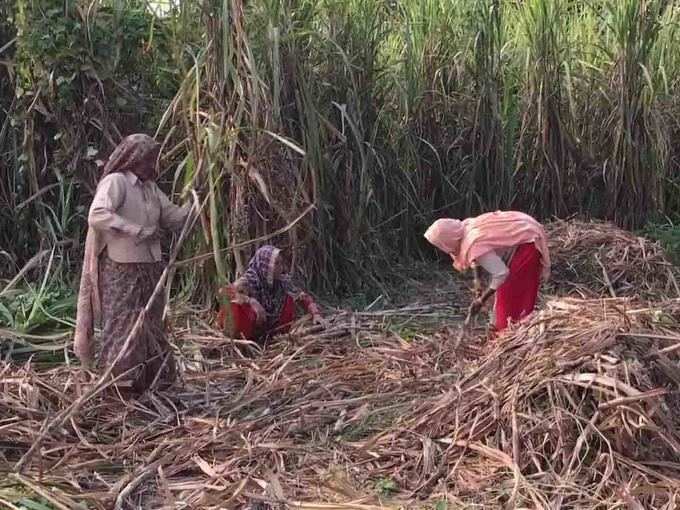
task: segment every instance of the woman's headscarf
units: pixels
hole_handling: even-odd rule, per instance
[[[88,366],[94,363],[94,351],[92,339],[94,332],[94,324],[100,321],[101,315],[101,304],[98,281],[98,274],[99,270],[98,259],[103,247],[101,236],[95,229],[88,229],[86,237],[83,264],[78,297],[76,326],[74,336],[74,351],[84,365]],[[154,139],[145,134],[134,134],[125,137],[112,153],[105,166],[100,180],[112,173],[130,171],[143,180],[154,179],[155,161],[158,157],[160,146]]]
[[[109,158],[104,168],[102,179],[112,173],[128,171],[136,175],[142,180],[149,180],[154,178],[155,165],[161,145],[148,135],[139,133],[127,136],[117,146]]]
[[[463,222],[456,219],[443,218],[435,221],[425,232],[424,237],[432,244],[441,250],[449,254],[453,254],[458,252],[464,231]]]
[[[550,275],[550,260],[545,231],[540,223],[527,214],[515,211],[497,211],[461,221],[450,219],[442,219],[435,221],[425,234],[426,239],[433,245],[450,254],[454,261],[454,266],[457,270],[462,271],[470,268],[476,259],[494,250],[508,248],[527,243],[534,243],[541,256],[544,280]]]
[[[267,315],[267,328],[269,329],[275,325],[278,319],[287,295],[291,292],[290,276],[283,274],[275,279],[274,270],[277,260],[280,256],[280,250],[270,245],[266,245],[259,248],[251,259],[243,276],[248,289],[248,295],[258,301],[264,309]]]

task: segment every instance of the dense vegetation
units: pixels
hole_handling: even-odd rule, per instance
[[[290,0],[179,0],[154,12],[143,0],[8,0],[0,5],[0,277],[14,275],[36,254],[45,253],[40,268],[49,267],[54,280],[70,282],[77,271],[86,213],[102,162],[122,135],[137,131],[156,133],[165,146],[163,186],[181,195],[192,185],[209,198],[209,218],[186,249],[187,255],[214,252],[210,266],[186,269],[180,284],[190,293],[202,282],[225,278],[248,258],[248,250],[225,250],[229,245],[277,230],[299,217],[311,204],[316,207],[276,242],[289,246],[293,258],[316,285],[341,291],[380,283],[385,268],[419,255],[423,228],[438,215],[460,216],[500,207],[519,208],[543,217],[577,214],[611,219],[626,227],[638,228],[680,212],[678,196],[680,93],[680,4],[669,0]]]
[[[489,507],[670,507],[678,492],[677,335],[679,280],[661,250],[625,232],[590,222],[554,222],[550,231],[554,275],[546,293],[587,296],[598,300],[551,300],[536,319],[495,341],[478,331],[457,330],[459,303],[410,305],[454,296],[460,287],[431,284],[440,274],[420,273],[418,285],[408,285],[404,265],[435,253],[421,235],[436,216],[467,216],[496,208],[519,208],[544,219],[574,215],[606,219],[660,239],[680,257],[680,121],[680,0],[0,0],[0,359],[3,363],[1,502],[32,509],[82,505],[152,507],[148,500],[194,508],[285,501],[285,497],[386,504],[394,497],[443,510],[474,502]],[[193,299],[191,307],[172,307],[173,339],[184,376],[179,390],[122,405],[108,387],[113,381],[72,370],[71,333],[88,207],[104,162],[123,135],[143,130],[163,143],[161,186],[179,202],[194,188],[208,207],[182,251],[183,262],[170,277],[174,297]],[[246,240],[270,238],[286,250],[311,287],[375,304],[367,314],[328,314],[329,326],[322,334],[304,325],[290,342],[273,342],[254,359],[250,346],[212,334],[196,303],[214,305],[214,289],[244,265],[253,247]],[[406,308],[380,311],[376,295],[397,279]]]

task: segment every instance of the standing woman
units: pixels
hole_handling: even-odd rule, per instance
[[[434,222],[425,233],[426,240],[452,257],[456,270],[463,271],[473,267],[475,274],[475,299],[470,308],[470,316],[478,313],[491,296],[495,295],[495,330],[500,331],[506,328],[510,321],[517,322],[529,315],[535,309],[541,276],[546,280],[550,273],[550,261],[546,235],[543,226],[528,214],[512,211],[499,211],[464,220],[440,219]],[[482,290],[481,279],[481,268],[491,276],[487,290]]]
[[[116,148],[106,164],[89,212],[89,223],[79,295],[74,347],[75,353],[86,367],[94,363],[93,333],[95,321],[101,322],[101,350],[99,364],[106,367],[114,363],[138,317],[150,298],[164,268],[159,237],[160,229],[178,230],[182,227],[190,211],[189,206],[181,207],[174,205],[155,183],[160,145],[146,134],[134,134],[125,138]],[[162,322],[164,303],[160,295],[153,303],[140,328],[112,372],[114,377],[125,374],[116,384],[121,390],[142,393],[155,382],[171,383],[175,376],[175,365]]]

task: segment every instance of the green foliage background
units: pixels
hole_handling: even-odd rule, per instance
[[[213,283],[224,280],[245,263],[250,249],[229,250],[225,247],[284,227],[313,204],[315,210],[275,241],[286,248],[296,267],[316,287],[344,293],[384,285],[394,267],[426,253],[421,231],[438,215],[463,216],[497,208],[517,208],[545,218],[578,214],[609,219],[636,229],[678,214],[680,31],[680,6],[672,1],[478,0],[257,0],[175,0],[160,15],[141,0],[12,0],[0,6],[0,276],[11,277],[37,252],[55,247],[54,280],[71,282],[77,274],[86,213],[102,163],[121,137],[136,130],[156,134],[165,145],[163,187],[178,194],[193,185],[209,198],[210,218],[186,249],[186,254],[213,253],[209,263],[182,271],[178,281],[188,294],[203,289],[207,299]]]

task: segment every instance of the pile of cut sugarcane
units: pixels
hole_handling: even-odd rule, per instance
[[[587,298],[548,296],[532,319],[491,340],[477,333],[461,337],[455,325],[462,319],[452,306],[419,304],[389,310],[333,313],[324,332],[302,323],[292,334],[275,339],[263,348],[246,341],[227,339],[190,314],[174,317],[174,336],[182,372],[181,381],[168,392],[147,394],[135,401],[122,401],[111,388],[93,397],[59,427],[45,429],[55,416],[85,394],[95,380],[75,366],[44,370],[29,364],[0,366],[0,507],[95,508],[308,508],[368,509],[377,508],[676,508],[680,500],[680,300],[659,295],[655,301],[633,297],[606,297],[610,290],[601,288],[602,296]],[[594,247],[574,244],[573,260],[586,260]],[[418,324],[442,322],[437,330],[418,329]],[[627,253],[631,258],[639,243],[631,237]],[[39,440],[39,447],[27,459],[27,451]],[[637,281],[624,273],[617,281]]]
[[[658,300],[662,296],[680,297],[679,272],[670,262],[659,243],[633,234],[608,223],[572,221],[555,221],[547,225],[550,252],[552,260],[552,272],[549,287],[552,294],[585,297],[598,297],[604,295],[611,297],[631,297],[648,300]]]

